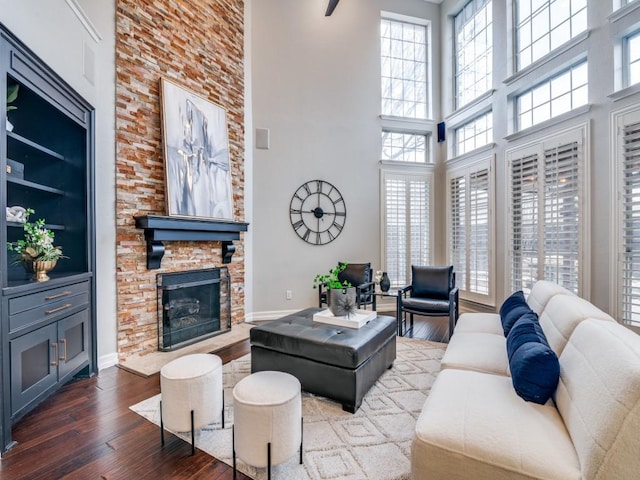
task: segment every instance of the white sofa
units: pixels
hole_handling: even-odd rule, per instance
[[[550,282],[538,281],[526,301],[538,315],[549,344],[559,357],[560,379],[554,397],[544,405],[524,401],[516,394],[510,377],[505,338],[498,314],[469,313],[461,315],[442,362],[442,370],[435,381],[418,421],[412,446],[412,473],[414,479],[448,479],[499,480],[503,479],[588,480],[594,479],[611,480],[640,479],[640,337],[585,300]]]

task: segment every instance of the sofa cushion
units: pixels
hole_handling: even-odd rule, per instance
[[[551,298],[557,295],[566,295],[575,297],[574,293],[559,285],[553,282],[545,280],[537,280],[534,284],[527,298],[527,302],[530,307],[536,314],[540,315]]]
[[[541,405],[523,401],[514,392],[509,377],[452,369],[447,369],[440,372],[434,383],[415,427],[415,436],[412,446],[412,471],[414,479],[485,480],[522,480],[526,479],[567,480],[581,479],[580,467],[574,447],[558,412],[552,403]]]
[[[530,307],[527,304],[522,291],[517,291],[512,294],[505,300],[500,308],[499,312],[503,328],[504,335],[507,336],[510,330],[518,319],[523,315],[531,311]]]
[[[453,368],[495,374],[505,376],[509,376],[509,368],[506,347],[506,340],[501,330],[497,334],[489,333],[461,332],[457,329],[452,337],[441,361],[442,369]]]
[[[559,364],[557,356],[549,346],[538,322],[536,314],[532,312],[521,317],[511,330],[507,338],[507,352],[512,381],[516,393],[525,400],[543,405],[551,398],[557,386],[559,377]]]
[[[588,318],[598,319],[610,322],[616,322],[613,318],[586,300],[576,296],[557,295],[551,298],[540,316],[539,320],[548,342],[557,355],[561,354],[570,336],[579,323]]]
[[[489,333],[499,335],[504,337],[502,325],[499,314],[495,313],[473,312],[469,312],[467,313],[462,313],[457,321],[455,329],[455,334],[462,333]]]
[[[586,319],[576,327],[560,357],[561,375],[555,398],[556,404],[574,444],[582,466],[583,478],[589,480],[624,479],[638,478],[640,470],[640,456],[638,452],[640,425],[640,336],[614,322]]]

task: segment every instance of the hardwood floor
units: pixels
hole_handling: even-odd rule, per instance
[[[153,480],[175,478],[188,479],[232,480],[233,476],[230,467],[198,449],[193,457],[189,444],[167,432],[165,447],[160,447],[160,428],[131,411],[130,406],[160,392],[159,374],[145,378],[112,366],[93,378],[75,380],[63,387],[60,391],[27,415],[14,426],[13,438],[19,443],[0,459],[0,480],[73,479],[120,479]],[[416,318],[413,329],[405,336],[436,341],[447,341],[447,318]],[[226,363],[249,352],[249,342],[245,341],[215,352]],[[238,480],[245,480],[249,478],[238,472]]]
[[[198,449],[192,457],[190,444],[170,434],[165,435],[165,447],[160,446],[160,428],[131,411],[128,407],[160,392],[158,374],[144,378],[116,367],[102,370],[97,377],[76,380],[63,387],[60,391],[27,415],[14,426],[13,438],[19,443],[0,459],[0,480],[69,479],[166,479],[170,478],[191,479],[231,480],[234,476],[230,467]],[[225,363],[249,352],[249,342],[245,341],[216,352]],[[237,479],[244,480],[249,478],[239,473]]]

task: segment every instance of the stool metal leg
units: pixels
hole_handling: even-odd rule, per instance
[[[268,464],[267,469],[268,467],[268,474],[267,479],[270,480],[271,480],[271,442],[269,442],[267,446]]]
[[[232,448],[233,468],[233,480],[236,480],[236,461],[235,440],[235,425],[232,425]]]
[[[164,434],[164,430],[162,414],[162,402],[161,400],[159,405],[160,413],[160,419],[161,439],[161,446],[164,446],[165,442]]]
[[[224,388],[222,388],[222,429],[226,428],[225,427],[225,414],[224,397],[225,399],[224,392]]]
[[[303,416],[301,419],[301,434],[300,453],[300,464],[303,464],[303,436],[304,432],[303,423]]]
[[[191,439],[192,455],[196,454],[195,453],[195,441],[194,422],[194,410],[191,410]]]

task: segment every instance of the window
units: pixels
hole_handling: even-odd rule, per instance
[[[516,105],[518,124],[519,129],[522,130],[563,114],[588,103],[588,65],[585,61],[542,83],[518,96],[516,100]]]
[[[577,35],[587,29],[587,0],[516,0],[517,64],[518,71],[536,61]]]
[[[492,112],[489,112],[476,118],[456,129],[455,130],[455,136],[456,154],[461,155],[486,145],[493,142],[493,119]]]
[[[456,285],[461,289],[461,295],[465,298],[482,302],[486,300],[492,293],[490,287],[491,241],[491,216],[490,171],[486,161],[482,165],[478,165],[462,170],[453,171],[448,175],[449,199],[449,257],[456,273]]]
[[[618,306],[618,315],[625,324],[640,327],[640,109],[625,115],[618,115],[616,125],[618,133],[616,159],[617,157],[618,199],[619,203],[618,214],[618,226],[616,230],[618,235],[617,248],[617,288],[615,288],[616,302]]]
[[[382,114],[386,115],[409,118],[422,119],[427,119],[427,50],[426,46],[427,26],[407,22],[389,19],[381,19],[381,72]]]
[[[430,174],[402,173],[383,172],[382,181],[383,185],[384,247],[384,267],[388,273],[392,287],[398,287],[410,283],[412,264],[423,265],[430,263],[431,225],[431,202],[432,178]]]
[[[513,151],[508,153],[511,189],[510,210],[511,285],[513,290],[528,289],[539,279],[551,280],[576,293],[580,293],[582,272],[581,255],[583,248],[582,219],[584,215],[582,205],[585,200],[582,181],[585,161],[581,131],[576,131],[519,151]]]
[[[636,33],[626,38],[625,40],[626,62],[625,62],[627,70],[626,79],[627,86],[633,85],[640,82],[640,32],[636,32]]]
[[[455,85],[456,107],[460,108],[492,88],[493,59],[492,54],[492,0],[471,0],[465,6],[454,18],[455,42]]]
[[[382,131],[382,160],[407,162],[416,163],[425,163],[427,160],[426,135],[386,131]]]

